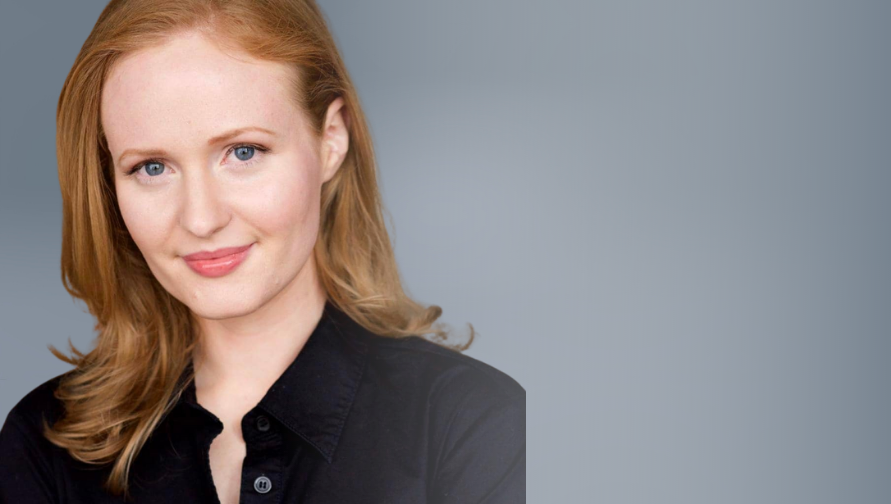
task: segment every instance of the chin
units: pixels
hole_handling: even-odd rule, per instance
[[[251,292],[242,288],[231,288],[232,286],[196,286],[192,285],[181,287],[174,296],[184,304],[196,315],[202,318],[217,320],[226,319],[246,315],[255,311],[265,302],[260,292]]]
[[[210,299],[195,302],[193,299],[190,303],[185,303],[194,314],[202,318],[210,320],[220,320],[234,318],[246,315],[252,313],[258,308],[257,304],[245,302],[243,299],[233,302],[226,300],[215,301]]]

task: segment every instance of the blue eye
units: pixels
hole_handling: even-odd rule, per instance
[[[145,168],[146,173],[151,177],[154,177],[161,174],[166,167],[164,164],[156,160],[152,160],[150,159],[136,165],[127,171],[127,176],[132,175],[139,171],[141,168]]]
[[[245,163],[238,165],[246,168],[256,162],[256,152],[268,153],[269,148],[257,145],[242,144],[228,150],[227,154],[234,152],[237,158]],[[166,171],[167,166],[158,159],[147,159],[128,170],[126,175],[132,175],[144,168],[148,178],[157,178]],[[143,183],[157,183],[147,181],[148,179],[140,177]]]
[[[144,165],[146,173],[151,176],[160,175],[164,171],[165,165],[161,163],[157,162],[149,162]]]
[[[251,146],[239,146],[234,150],[236,157],[241,160],[245,161],[253,157],[255,149]]]

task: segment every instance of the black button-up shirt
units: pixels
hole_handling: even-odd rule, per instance
[[[525,390],[507,374],[479,361],[416,336],[398,339],[375,336],[328,302],[320,322],[292,364],[281,375],[258,404],[244,416],[241,424],[246,447],[241,480],[240,503],[388,504],[409,503],[525,503]],[[61,404],[52,394],[61,374],[32,390],[11,410],[0,432],[0,504],[81,503],[97,504],[125,502],[105,493],[101,487],[108,468],[85,465],[41,436],[41,416],[51,423],[60,416]],[[208,459],[210,443],[224,429],[221,421],[197,402],[192,380],[179,401],[159,425],[133,463],[130,475],[131,495],[136,503],[219,503]]]

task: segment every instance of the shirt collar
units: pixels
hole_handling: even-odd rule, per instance
[[[355,336],[365,329],[332,304],[327,301],[320,321],[295,359],[269,389],[258,405],[321,453],[330,464],[338,443],[339,437],[352,405],[364,371],[368,345],[366,341]],[[189,380],[179,402],[210,413],[197,403],[195,392],[194,380]]]

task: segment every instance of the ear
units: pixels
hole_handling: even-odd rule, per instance
[[[326,182],[334,176],[344,160],[349,146],[349,116],[342,97],[337,97],[328,107],[322,133],[320,155],[322,170],[322,183]]]

